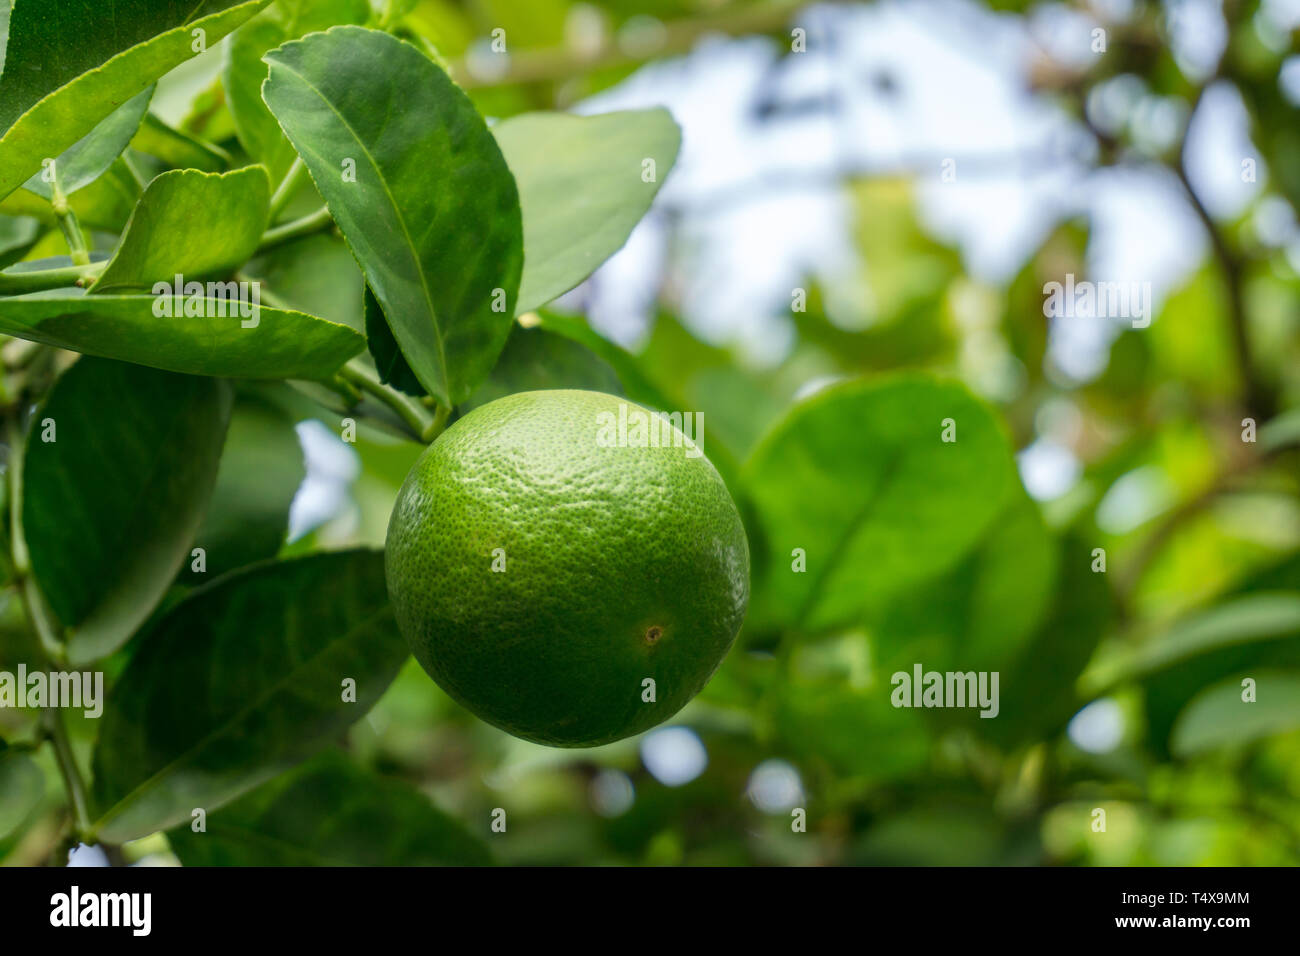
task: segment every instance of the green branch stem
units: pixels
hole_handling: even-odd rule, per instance
[[[268,221],[274,225],[300,184],[305,171],[305,164],[300,156],[296,158],[276,190],[270,201]]]
[[[75,212],[71,208],[56,179],[52,186],[51,204],[59,226],[69,248],[69,253],[74,265],[90,265],[89,249]]]
[[[93,828],[90,817],[86,785],[73,753],[61,711],[57,708],[50,707],[45,710],[46,727],[49,738],[53,744],[57,765],[65,782],[72,807],[76,833],[81,842],[93,843]]]
[[[366,367],[354,361],[347,364],[339,371],[339,378],[382,402],[399,417],[416,439],[426,444],[431,442],[443,431],[451,410],[443,406],[438,407],[432,417],[428,416],[424,407],[417,401],[380,382]]]
[[[80,284],[88,284],[86,280],[96,278],[107,267],[107,261],[94,263],[68,266],[40,270],[9,272],[0,272],[0,295],[17,295],[68,287]]]
[[[322,208],[313,213],[279,226],[275,226],[265,232],[255,253],[260,254],[299,238],[327,231],[333,227],[334,222],[327,208]]]

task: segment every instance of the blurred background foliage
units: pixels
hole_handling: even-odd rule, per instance
[[[339,807],[358,767],[407,785],[384,805],[400,817],[417,791],[477,837],[466,857],[506,864],[1294,864],[1300,862],[1300,334],[1300,9],[1292,0],[848,3],[717,0],[394,0],[369,12],[441,60],[491,119],[543,108],[594,111],[665,103],[684,127],[683,155],[650,214],[623,251],[579,289],[520,322],[491,381],[461,410],[523,388],[584,387],[620,392],[653,407],[704,412],[706,450],[742,501],[756,563],[753,608],[737,645],[705,692],[665,728],[594,751],[551,750],[516,740],[474,719],[443,695],[413,662],[340,744],[352,760],[329,756],[213,814],[310,832],[333,814],[354,862],[419,862],[419,833],[394,848],[366,845],[367,805]],[[918,371],[960,381],[994,408],[1022,479],[1002,503],[952,488],[953,527],[985,508],[941,573],[858,594],[854,584],[905,567],[912,541],[885,557],[865,549],[835,582],[834,614],[800,618],[769,550],[773,520],[832,522],[856,494],[855,454],[869,467],[876,410],[816,400],[829,383]],[[245,388],[235,418],[224,512],[203,529],[213,539],[264,524],[296,487],[286,554],[383,541],[392,500],[420,447],[369,423],[345,446],[322,410],[290,386]],[[243,152],[222,77],[223,57],[259,22],[165,78],[127,160],[144,172]],[[362,278],[339,237],[318,235],[272,250],[248,268],[279,301],[362,328]],[[35,807],[19,821],[0,816],[0,859],[15,864],[46,859],[62,812],[51,758],[0,753],[0,788]],[[888,675],[921,661],[927,669],[999,670],[1001,714],[893,709]],[[1044,284],[1065,278],[1151,282],[1155,309],[1149,328],[1092,316],[1044,318]],[[0,265],[65,252],[38,199],[20,191],[0,205]],[[85,227],[120,230],[140,187],[122,160],[72,200]],[[763,457],[794,456],[818,428],[842,444],[845,466],[786,488],[764,485]],[[192,849],[191,862],[285,862],[249,851]],[[164,836],[127,846],[127,859],[175,860]],[[22,736],[22,715],[2,713],[6,738]],[[1258,703],[1240,704],[1241,678],[1257,681]],[[270,437],[296,424],[301,448]],[[497,807],[508,809],[507,832],[489,830]],[[87,746],[93,732],[76,716],[73,736]],[[1242,442],[1245,418],[1259,425],[1258,442]],[[781,519],[763,498],[789,502]]]

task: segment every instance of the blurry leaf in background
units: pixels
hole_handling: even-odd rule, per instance
[[[1197,273],[1181,288],[1170,295],[1148,331],[1152,354],[1157,365],[1164,375],[1177,380],[1203,397],[1231,395],[1240,385],[1232,362],[1226,359],[1233,354],[1227,307],[1227,292],[1217,269],[1207,266]]]
[[[979,730],[1007,746],[1037,740],[1059,732],[1083,702],[1075,684],[1112,621],[1113,604],[1106,573],[1094,573],[1091,543],[1072,533],[1060,542],[1056,592],[1045,619],[1009,665],[1000,672],[1000,712],[997,718],[976,721]]]
[[[296,157],[296,153],[273,116],[262,101],[261,87],[269,72],[262,56],[286,42],[337,24],[365,24],[371,12],[368,0],[280,0],[239,28],[225,45],[222,83],[240,142],[251,158],[266,165],[274,184],[281,181]]]
[[[516,312],[523,313],[538,308],[578,285],[626,242],[634,227],[645,215],[676,160],[682,133],[666,109],[617,112],[587,117],[556,113],[528,113],[500,122],[492,131],[518,186],[523,219],[525,259]]]
[[[1005,505],[1014,475],[1009,444],[995,415],[962,386],[920,375],[836,383],[795,406],[760,444],[745,467],[744,485],[755,505],[767,542],[767,554],[758,558],[765,570],[754,593],[762,596],[765,616],[789,625],[815,628],[841,621],[903,587],[945,570],[967,553]],[[795,570],[796,548],[806,556],[806,571]]]
[[[74,666],[106,655],[121,646],[149,614],[176,575],[203,516],[214,483],[231,406],[230,388],[219,380],[186,376],[100,359],[82,358],[58,380],[45,403],[36,413],[29,430],[23,476],[22,524],[36,581],[61,623],[71,631],[67,655]]]
[[[1196,696],[1180,714],[1171,732],[1170,749],[1176,757],[1187,758],[1216,747],[1244,747],[1262,737],[1300,728],[1300,671],[1276,671],[1260,669],[1250,671],[1207,688]],[[1252,700],[1243,699],[1247,692],[1243,684],[1244,677],[1254,681]]]
[[[522,226],[515,183],[483,119],[453,82],[419,50],[388,35],[356,27],[337,27],[287,44],[266,55],[271,70],[262,95],[299,152],[384,309],[403,354],[423,386],[445,407],[460,403],[486,377],[504,345],[514,312],[523,257]],[[401,102],[400,113],[375,105]],[[345,175],[350,160],[355,175]]]
[[[97,830],[104,839],[120,842],[188,821],[195,806],[211,811],[326,746],[368,710],[390,684],[409,653],[389,609],[381,552],[347,551],[252,566],[194,592],[154,624],[111,691],[93,760]],[[355,702],[347,699],[348,680],[355,681]]]
[[[206,573],[196,574],[188,560],[181,571],[187,583],[200,583],[258,560],[276,556],[285,539],[291,503],[306,474],[302,451],[292,419],[278,408],[253,395],[241,394],[236,399],[210,504],[193,545],[205,551]]]
[[[954,250],[929,237],[921,228],[916,218],[913,186],[905,179],[876,178],[859,180],[852,185],[852,194],[857,217],[856,244],[867,268],[866,280],[870,289],[864,325],[895,320],[920,301],[937,299],[952,279],[963,273],[960,255]]]
[[[7,837],[21,826],[40,803],[44,794],[44,774],[32,759],[24,753],[0,748],[0,839]]]
[[[156,282],[171,282],[180,274],[185,282],[222,274],[243,263],[255,251],[267,223],[270,188],[265,169],[257,165],[222,174],[210,174],[192,170],[169,171],[153,180],[144,191],[113,259],[89,290],[91,294],[150,291]]]
[[[60,155],[111,113],[173,68],[194,56],[192,29],[203,29],[207,44],[213,44],[266,5],[269,0],[205,0],[197,5],[191,0],[143,0],[124,9],[115,4],[54,4],[20,3],[14,8],[9,26],[6,66],[0,80],[0,197],[6,196],[39,170],[42,159]]]
[[[39,236],[41,226],[34,218],[0,215],[0,269],[22,257]]]
[[[185,866],[474,866],[492,862],[486,844],[469,833],[461,823],[439,810],[425,795],[407,783],[366,772],[342,754],[330,751],[263,785],[209,816],[205,832],[194,833],[186,823],[168,835],[172,848]]]
[[[873,645],[882,659],[922,661],[928,670],[995,671],[1012,663],[1041,621],[1055,592],[1059,546],[1048,533],[1037,506],[1019,487],[980,544],[948,574],[905,591],[871,618]]]
[[[91,131],[66,150],[53,162],[53,176],[63,194],[69,196],[99,177],[117,160],[135,135],[148,108],[153,92],[152,86],[122,105],[102,121]],[[48,170],[43,168],[25,183],[24,187],[48,200],[52,199],[54,182],[46,182]]]

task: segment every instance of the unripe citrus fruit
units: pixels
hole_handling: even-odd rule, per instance
[[[682,432],[623,399],[597,392],[554,390],[517,393],[475,409],[450,427],[423,453],[405,480],[390,520],[386,549],[387,582],[396,618],[418,661],[447,693],[479,717],[521,738],[556,746],[595,746],[643,731],[673,715],[703,687],[722,660],[738,632],[748,600],[749,553],[740,516],[716,470]],[[648,420],[653,436],[635,425]]]

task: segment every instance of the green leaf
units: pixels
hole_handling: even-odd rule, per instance
[[[524,225],[525,264],[516,312],[532,311],[573,288],[622,247],[647,210],[677,158],[682,133],[666,109],[617,112],[589,117],[545,112],[517,115],[494,127],[493,132],[518,185]],[[645,160],[654,160],[654,179],[646,183]]]
[[[82,358],[60,378],[35,416],[27,441],[23,478],[22,520],[32,568],[47,602],[69,632],[68,655],[73,666],[101,658],[121,646],[147,617],[177,573],[203,517],[214,483],[231,406],[230,388],[218,380],[186,376],[103,360]]]
[[[516,186],[493,138],[466,95],[419,49],[385,34],[357,27],[335,27],[271,51],[263,97],[298,151],[381,303],[406,360],[425,389],[445,406],[460,403],[486,377],[504,344],[513,315],[522,261],[522,231]]]
[[[83,229],[98,230],[116,233],[125,228],[141,192],[140,185],[123,158],[119,158],[101,175],[68,198],[70,208],[76,215]],[[49,201],[25,189],[18,189],[0,201],[0,213],[31,216],[50,226],[57,226],[58,220]]]
[[[167,835],[173,850],[185,866],[390,866],[485,865],[492,862],[486,845],[409,784],[362,770],[336,751],[328,751],[308,763],[265,784],[209,817],[206,832],[196,832],[184,825]]]
[[[856,380],[829,387],[796,406],[763,440],[745,467],[743,482],[756,506],[766,542],[765,613],[775,620],[816,628],[843,621],[889,594],[948,569],[970,550],[1005,505],[1015,474],[1008,441],[993,413],[962,386],[916,374],[872,381]],[[794,549],[803,549],[807,571],[793,571]],[[955,442],[941,440],[947,420],[955,422]]]
[[[109,695],[93,760],[93,796],[100,813],[94,829],[103,838],[117,843],[189,821],[195,807],[211,812],[333,742],[344,729],[365,714],[392,681],[408,654],[388,604],[381,552],[348,551],[250,567],[219,579],[176,605],[150,629]],[[344,700],[350,681],[355,681],[355,701]]]
[[[25,754],[11,751],[0,751],[0,839],[7,837],[23,824],[40,803],[44,794],[44,775],[34,761]]]
[[[153,113],[148,112],[130,144],[134,150],[156,158],[166,165],[175,168],[191,168],[206,172],[218,172],[230,166],[231,157],[218,147],[170,126]]]
[[[871,619],[875,646],[880,657],[905,657],[934,670],[997,670],[1013,661],[1047,613],[1055,590],[1059,547],[1049,534],[1037,506],[1019,486],[980,544],[947,575],[925,582],[898,595]]]
[[[1227,746],[1241,747],[1263,737],[1300,728],[1300,671],[1260,671],[1247,672],[1206,689],[1196,696],[1179,715],[1171,736],[1171,750],[1179,758],[1188,758],[1209,750]],[[1254,701],[1243,700],[1242,678],[1255,680]]]
[[[151,289],[156,281],[171,283],[178,274],[189,280],[222,275],[246,261],[256,249],[266,225],[271,188],[264,167],[252,166],[227,173],[212,174],[191,170],[175,170],[164,173],[151,181],[141,196],[115,255],[89,291],[93,294],[138,292]]]
[[[76,290],[59,290],[0,299],[0,332],[70,350],[189,374],[250,378],[319,378],[331,374],[365,346],[363,337],[351,328],[302,313],[260,306],[245,319],[234,302],[208,293],[196,299],[147,295],[85,295]],[[171,315],[155,313],[166,304]],[[186,308],[206,315],[185,315]]]
[[[552,389],[581,389],[622,395],[622,386],[616,373],[608,364],[582,345],[541,328],[526,328],[516,325],[496,366],[487,380],[458,410],[463,413],[504,396],[524,391]]]
[[[279,408],[253,395],[241,395],[236,400],[210,505],[194,544],[205,551],[206,573],[193,573],[191,561],[186,566],[186,580],[194,584],[277,554],[285,540],[291,503],[305,476],[303,454],[292,419]]]
[[[297,156],[275,118],[262,101],[261,88],[269,73],[263,57],[267,52],[287,42],[338,24],[364,24],[370,15],[368,0],[282,0],[237,30],[226,45],[222,82],[240,142],[251,157],[267,166],[274,182],[280,182]]]
[[[1000,670],[1000,712],[997,718],[975,721],[975,725],[990,738],[1008,744],[1036,741],[1061,731],[1087,698],[1078,689],[1078,679],[1111,624],[1114,603],[1105,574],[1092,571],[1092,542],[1071,535],[1060,542],[1058,562],[1060,570],[1057,587],[1047,616],[1028,642],[1021,647],[1014,661]]]
[[[368,348],[381,382],[411,395],[422,396],[428,394],[405,359],[379,302],[369,286],[365,286],[363,303],[365,330]]]
[[[65,196],[71,195],[99,177],[112,165],[128,146],[148,109],[154,87],[150,88],[130,99],[64,152],[53,164],[53,178]],[[24,187],[48,200],[53,198],[53,182],[46,182],[48,170],[43,169],[25,182]]]
[[[174,67],[196,55],[197,29],[209,46],[263,8],[270,0],[138,0],[127,8],[118,3],[45,4],[25,0],[14,9],[10,24],[6,69],[0,79],[0,196],[5,197],[40,169],[43,159],[61,155],[106,117]]]
[[[1274,593],[1264,592],[1235,597],[1178,621],[1160,638],[1146,642],[1135,649],[1099,662],[1087,675],[1086,686],[1097,691],[1120,681],[1139,680],[1192,658],[1236,645],[1267,641],[1300,633],[1300,594],[1283,592]]]

